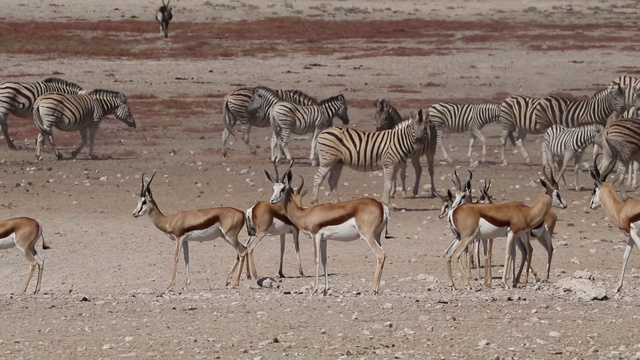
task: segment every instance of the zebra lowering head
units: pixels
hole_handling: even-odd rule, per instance
[[[126,96],[123,93],[115,91],[100,89],[95,89],[91,90],[83,90],[78,94],[88,95],[100,99],[109,101],[103,102],[105,108],[106,114],[111,114],[115,115],[117,119],[121,121],[131,128],[136,128],[135,120],[130,110]]]
[[[168,30],[169,24],[172,19],[172,8],[169,4],[171,0],[168,0],[165,5],[164,0],[162,0],[162,4],[156,13],[156,20],[158,21],[160,28],[163,33],[165,38],[168,38]]]

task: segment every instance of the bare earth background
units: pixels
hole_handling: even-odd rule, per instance
[[[441,200],[428,198],[428,185],[424,180],[418,198],[395,198],[390,231],[394,238],[382,242],[387,255],[379,296],[366,295],[375,267],[375,257],[361,241],[329,244],[330,296],[308,295],[314,271],[310,240],[300,237],[305,277],[297,277],[291,240],[285,256],[285,275],[278,289],[257,289],[254,280],[243,279],[238,289],[225,289],[224,278],[235,254],[222,240],[191,246],[191,289],[162,293],[169,278],[174,247],[146,218],[132,218],[142,172],[159,171],[153,186],[155,198],[165,212],[224,205],[244,209],[272,194],[262,170],[268,168],[268,129],[254,129],[252,139],[261,146],[258,155],[252,157],[240,141],[233,142],[228,160],[220,157],[223,95],[241,85],[300,89],[321,99],[340,93],[346,95],[353,126],[373,131],[373,99],[386,98],[405,115],[438,101],[500,101],[510,94],[589,96],[620,75],[638,75],[638,1],[458,1],[252,1],[173,0],[174,18],[168,40],[162,39],[153,17],[159,1],[45,1],[5,3],[0,17],[1,81],[34,81],[57,75],[87,88],[106,88],[126,92],[139,127],[133,131],[113,119],[105,119],[96,139],[99,160],[89,161],[85,152],[76,160],[56,161],[48,147],[41,162],[35,162],[35,129],[31,119],[9,118],[11,134],[22,149],[10,152],[0,140],[0,218],[29,215],[42,221],[51,250],[41,252],[46,260],[42,295],[17,295],[29,265],[16,250],[0,252],[0,358],[281,358],[640,358],[639,253],[633,252],[622,294],[611,293],[619,274],[625,239],[600,210],[588,210],[591,183],[586,173],[579,174],[584,191],[562,191],[570,206],[558,212],[551,282],[508,291],[500,288],[502,242],[497,240],[494,289],[452,292],[446,285],[444,250],[452,238],[446,222],[436,219]],[[509,167],[499,165],[499,126],[485,128],[489,146],[488,163],[475,168],[475,179],[494,179],[492,193],[500,201],[521,200],[531,204],[541,189],[531,181],[540,176],[540,136],[530,136],[525,143],[534,164],[529,166],[509,147]],[[344,199],[380,195],[382,175],[344,170],[339,189]],[[453,169],[466,170],[467,134],[447,134],[445,140],[456,163],[436,165],[437,188],[447,189]],[[556,284],[584,270],[591,272],[591,285],[607,289],[608,301],[588,301]],[[255,251],[260,276],[277,276],[278,240],[266,238]],[[53,133],[68,158],[79,134]],[[308,157],[309,138],[300,136],[291,143],[294,157]],[[305,163],[294,169],[310,183],[316,169]],[[534,265],[541,270],[547,255],[535,243]],[[184,280],[184,265],[180,262],[178,284]]]

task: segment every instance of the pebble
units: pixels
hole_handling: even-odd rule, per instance
[[[551,331],[549,334],[550,337],[560,337],[561,334],[560,333],[555,331]]]

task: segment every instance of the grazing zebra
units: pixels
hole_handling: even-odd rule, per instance
[[[240,122],[242,133],[242,139],[249,149],[251,154],[256,154],[256,149],[250,142],[250,131],[252,126],[264,128],[270,127],[269,114],[271,106],[280,100],[284,100],[296,103],[302,105],[315,105],[318,103],[316,99],[298,90],[272,90],[265,87],[259,87],[270,93],[275,92],[275,97],[263,108],[258,108],[248,111],[248,106],[253,96],[255,87],[241,87],[235,89],[225,96],[222,108],[225,127],[222,137],[222,156],[227,157],[227,142],[229,135],[235,135],[232,130],[236,123]]]
[[[47,93],[54,92],[72,94],[76,94],[83,89],[74,83],[59,78],[51,77],[44,80],[32,83],[20,82],[6,82],[0,85],[0,125],[4,136],[10,149],[17,149],[8,133],[8,116],[11,114],[15,116],[25,118],[31,115],[33,111],[33,106],[37,98]]]
[[[482,162],[484,163],[486,159],[486,140],[480,131],[484,126],[491,123],[500,121],[500,103],[460,104],[440,102],[432,105],[428,110],[428,120],[436,126],[437,134],[437,140],[443,156],[448,163],[452,163],[445,149],[443,142],[443,130],[447,129],[454,132],[461,132],[470,131],[470,137],[468,154],[471,164],[473,164],[472,151],[475,140],[479,139],[482,144]]]
[[[624,90],[619,83],[612,83],[606,88],[598,92],[588,99],[582,100],[552,96],[540,98],[521,96],[511,96],[504,100],[501,105],[500,121],[503,127],[501,139],[501,157],[504,166],[508,164],[505,158],[505,147],[507,137],[514,143],[513,133],[517,128],[518,132],[516,143],[526,162],[530,164],[530,158],[522,143],[527,134],[541,134],[552,125],[559,125],[569,128],[582,124],[597,123],[605,123],[609,117],[621,114],[626,106],[624,98]]]
[[[413,189],[413,197],[417,196],[419,189],[419,185],[422,173],[422,167],[420,163],[420,158],[424,155],[426,155],[431,184],[431,197],[434,197],[436,193],[434,179],[434,162],[436,147],[436,130],[434,125],[427,121],[425,128],[425,133],[423,146],[410,158],[415,172],[415,183]],[[378,125],[376,131],[388,130],[393,128],[404,121],[397,110],[386,100],[376,100],[376,110],[374,117]],[[403,198],[406,195],[406,162],[401,162],[400,174],[402,185]],[[393,197],[396,190],[396,178],[394,176],[390,196]]]
[[[626,189],[623,178],[631,161],[640,161],[640,121],[633,119],[621,119],[613,122],[606,125],[600,136],[600,140],[603,150],[604,159],[597,168],[602,169],[608,169],[615,161],[620,161],[617,174],[611,181],[614,183],[618,182],[623,184],[623,189],[621,192],[626,198]]]
[[[574,184],[576,191],[579,190],[578,181],[578,170],[583,152],[587,146],[595,143],[603,129],[603,125],[599,124],[590,124],[574,127],[576,128],[566,128],[555,124],[546,130],[542,146],[543,166],[550,166],[561,167],[557,177],[562,179],[566,190],[568,188],[564,176],[566,169],[571,158],[575,159],[574,174]]]
[[[126,96],[119,92],[101,89],[94,90],[82,91],[78,95],[54,93],[44,95],[37,99],[33,109],[34,121],[40,132],[37,139],[37,149],[36,154],[37,160],[41,159],[41,148],[46,136],[53,148],[57,159],[63,158],[54,144],[52,132],[54,127],[62,131],[80,131],[82,142],[71,154],[74,159],[86,144],[87,140],[87,128],[89,132],[89,158],[95,158],[94,151],[94,138],[101,120],[105,117],[112,114],[130,127],[137,127],[128,105]]]
[[[162,0],[162,4],[156,13],[156,19],[159,24],[161,32],[163,33],[165,38],[168,38],[168,30],[169,24],[172,19],[172,8],[169,4],[171,0],[168,0],[165,5],[164,0]]]
[[[411,119],[404,122],[393,129],[377,132],[369,132],[357,130],[351,128],[333,127],[323,130],[318,137],[318,146],[319,168],[314,177],[312,204],[317,203],[319,187],[329,173],[328,183],[333,196],[332,202],[338,203],[337,186],[342,169],[345,165],[357,171],[368,172],[382,169],[384,173],[384,189],[382,195],[382,203],[388,206],[390,197],[392,184],[397,174],[398,166],[419,151],[425,139],[425,119],[421,109],[417,114],[411,113]]]
[[[269,119],[275,136],[272,138],[271,151],[272,155],[271,160],[279,161],[283,151],[287,160],[291,160],[288,144],[291,132],[298,135],[313,133],[311,144],[310,160],[313,166],[317,165],[316,150],[317,137],[322,130],[332,126],[333,117],[338,117],[347,126],[349,122],[347,105],[343,95],[339,95],[323,100],[316,105],[301,105],[283,100],[273,102],[277,98],[272,90],[259,87],[255,89],[253,98],[247,108],[249,112],[270,108]]]
[[[394,128],[403,121],[402,117],[399,113],[394,107],[390,105],[388,101],[384,99],[380,100],[374,100],[374,106],[376,107],[376,111],[374,115],[374,118],[376,126],[376,131],[390,130]]]

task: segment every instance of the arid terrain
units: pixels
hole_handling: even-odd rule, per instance
[[[221,358],[228,359],[327,358],[557,359],[640,358],[640,253],[632,253],[622,291],[615,295],[626,239],[601,210],[588,209],[593,183],[584,170],[579,177],[583,191],[561,190],[570,207],[558,212],[550,281],[507,290],[500,286],[505,241],[498,239],[494,251],[493,288],[467,291],[455,270],[456,292],[449,289],[444,251],[453,238],[445,220],[438,219],[441,201],[430,196],[425,160],[418,197],[393,198],[389,238],[382,241],[387,256],[379,296],[367,294],[375,268],[375,255],[362,241],[328,244],[329,295],[312,294],[314,263],[311,240],[300,235],[303,277],[298,276],[292,241],[288,236],[284,272],[278,288],[264,289],[243,275],[239,288],[225,288],[225,278],[236,252],[222,240],[191,244],[191,287],[182,290],[186,270],[181,257],[174,291],[163,292],[171,275],[174,244],[145,217],[133,218],[143,173],[158,172],[152,186],[155,199],[165,213],[215,206],[231,206],[243,210],[272,195],[262,169],[269,169],[269,129],[252,129],[252,140],[261,147],[253,157],[239,138],[233,138],[228,159],[221,156],[222,98],[239,85],[302,90],[320,99],[339,94],[346,96],[352,127],[373,131],[374,99],[388,99],[404,116],[439,101],[468,102],[501,101],[511,94],[589,96],[622,75],[638,76],[638,1],[600,0],[572,1],[428,1],[213,1],[173,0],[174,16],[168,39],[163,38],[153,16],[161,1],[51,1],[3,3],[0,26],[0,81],[36,81],[54,75],[74,82],[86,89],[103,88],[125,92],[138,126],[133,130],[111,117],[103,120],[96,139],[97,160],[89,160],[86,150],[73,161],[69,154],[80,140],[78,133],[53,132],[65,158],[57,162],[50,146],[45,148],[42,161],[35,162],[35,127],[31,118],[9,117],[10,134],[20,149],[11,151],[0,138],[0,218],[30,216],[41,220],[49,250],[39,250],[46,262],[41,294],[18,294],[29,266],[18,250],[0,251],[0,358]],[[500,126],[491,123],[483,130],[488,142],[487,162],[474,168],[474,189],[486,178],[494,180],[491,192],[498,202],[518,200],[531,204],[543,188],[533,182],[541,176],[541,135],[528,136],[524,143],[533,161],[529,166],[510,144],[507,149],[508,167],[499,162]],[[446,133],[445,142],[454,163],[436,163],[436,187],[443,192],[450,187],[453,169],[466,175],[468,134]],[[338,188],[344,200],[365,196],[380,197],[382,173],[359,173],[345,168]],[[278,277],[279,240],[267,237],[254,252],[259,275]],[[289,148],[300,163],[293,168],[311,184],[316,169],[308,164],[309,136],[295,136]],[[546,253],[534,242],[534,267],[540,270],[545,266]],[[574,279],[601,295],[597,301],[576,289]],[[324,183],[320,201],[329,201]],[[409,184],[415,178],[409,166]],[[244,229],[239,240],[249,239]]]

